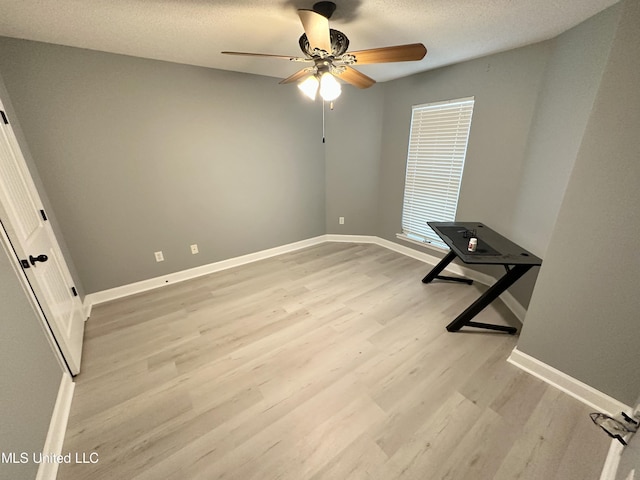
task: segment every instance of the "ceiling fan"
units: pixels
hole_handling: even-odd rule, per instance
[[[268,54],[225,51],[221,54],[267,57],[313,64],[280,81],[280,84],[293,83],[305,79],[297,85],[310,99],[315,100],[318,90],[324,101],[333,101],[341,94],[341,86],[336,77],[358,88],[368,88],[377,82],[351,66],[358,65],[421,60],[428,52],[423,44],[417,43],[364,50],[347,53],[349,40],[343,32],[329,28],[329,19],[337,7],[334,2],[322,1],[315,4],[312,10],[299,9],[298,14],[305,32],[299,39],[299,45],[305,57],[296,57]]]

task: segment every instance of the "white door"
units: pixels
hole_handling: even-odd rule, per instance
[[[80,368],[84,327],[84,318],[82,304],[73,285],[72,278],[66,265],[19,146],[4,109],[0,101],[0,219],[19,261],[64,357],[73,375],[79,374]]]

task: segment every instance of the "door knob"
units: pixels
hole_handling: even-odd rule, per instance
[[[29,257],[30,264],[35,266],[35,263],[38,262],[46,262],[48,259],[47,255],[42,254],[34,258],[31,254]]]

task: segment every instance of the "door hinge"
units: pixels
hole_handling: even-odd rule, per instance
[[[41,208],[40,212],[43,220],[45,221],[49,220],[48,219],[44,210],[42,209]]]
[[[73,296],[78,296],[78,294],[76,289],[73,285],[71,288],[71,290],[73,294]]]
[[[20,262],[22,266],[23,269],[30,268],[30,265],[28,260],[26,259],[22,259],[24,260],[20,260]]]
[[[0,114],[2,117],[2,121],[3,119],[4,124],[9,124],[9,123],[8,119],[4,111],[0,110]]]

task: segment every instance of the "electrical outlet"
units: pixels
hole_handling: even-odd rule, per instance
[[[160,262],[164,261],[163,251],[158,251],[154,253],[156,261],[156,262]]]
[[[192,254],[196,254],[199,253],[198,246],[197,244],[194,244],[190,246],[191,252]]]
[[[345,218],[343,217],[339,217],[339,224],[342,225],[345,223]]]

